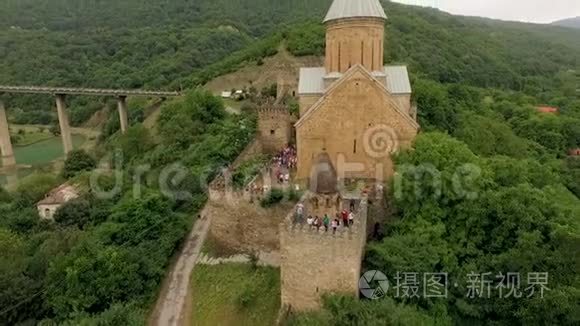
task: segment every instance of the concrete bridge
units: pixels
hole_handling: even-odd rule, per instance
[[[56,100],[56,105],[62,140],[65,155],[69,153],[73,148],[67,110],[66,109],[65,99],[67,95],[96,96],[108,96],[117,98],[119,115],[121,128],[121,132],[125,133],[128,127],[128,119],[126,99],[128,96],[151,97],[158,97],[163,98],[179,96],[178,92],[151,91],[137,90],[107,89],[78,88],[56,87],[22,86],[18,86],[0,85],[0,95],[4,93],[48,94],[54,96]],[[4,104],[0,98],[0,152],[2,156],[3,167],[11,167],[15,166],[15,159],[11,142],[6,112]]]

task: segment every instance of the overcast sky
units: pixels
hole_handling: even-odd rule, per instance
[[[580,16],[580,0],[391,0],[396,2],[436,7],[444,11],[456,14],[472,16],[480,16],[498,19],[540,23],[547,23],[566,18]]]

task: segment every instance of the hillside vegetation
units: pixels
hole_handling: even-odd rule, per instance
[[[297,55],[322,54],[324,40],[321,20],[331,1],[327,0],[308,1],[300,0],[272,1],[263,0],[217,1],[212,0],[188,1],[86,1],[81,4],[72,0],[8,0],[0,3],[0,53],[3,59],[0,63],[0,84],[30,84],[99,87],[179,89],[208,81],[214,77],[240,67],[246,61],[252,61],[273,54],[282,38],[288,38],[290,50]],[[564,28],[492,21],[483,19],[455,17],[432,9],[425,9],[384,2],[388,15],[386,60],[409,64],[412,72],[442,82],[460,82],[482,87],[491,87],[518,90],[538,97],[544,102],[556,102],[574,94],[580,57],[580,32]],[[47,123],[56,119],[49,109],[53,106],[52,99],[45,96],[19,96],[10,97],[10,106],[32,114],[13,109],[12,117],[19,123]],[[91,99],[72,97],[71,102],[73,123],[80,124],[103,106]]]
[[[287,322],[291,325],[575,325],[579,324],[580,280],[578,255],[580,236],[580,160],[567,156],[567,149],[580,147],[579,32],[565,28],[456,17],[430,9],[414,8],[387,2],[387,61],[409,64],[422,132],[414,144],[415,150],[397,154],[396,163],[404,184],[399,193],[387,193],[397,222],[383,226],[383,232],[369,243],[363,268],[382,270],[392,281],[398,272],[447,272],[452,285],[446,298],[399,298],[391,292],[383,300],[369,301],[334,296],[326,299],[323,312],[295,315]],[[131,127],[126,135],[118,134],[118,119],[109,119],[94,159],[101,159],[118,148],[123,155],[124,189],[115,197],[102,200],[90,193],[58,210],[55,223],[39,221],[33,204],[66,176],[85,186],[88,178],[71,157],[61,177],[35,175],[25,180],[15,193],[0,192],[0,324],[29,324],[142,325],[170,259],[206,198],[200,180],[210,180],[220,167],[232,161],[254,135],[256,117],[244,111],[240,116],[226,115],[222,101],[200,90],[186,91],[186,97],[163,103],[157,124],[158,140],[138,122],[143,120],[143,102],[131,102]],[[320,21],[331,0],[262,0],[138,1],[8,0],[0,3],[0,83],[184,89],[202,85],[221,75],[275,54],[283,40],[294,55],[322,55],[324,48],[324,32]],[[465,276],[471,272],[522,273],[521,288],[528,287],[527,272],[549,272],[549,282],[545,297],[515,298],[466,298]],[[55,118],[45,110],[53,105],[49,97],[8,96],[11,120],[50,121]],[[156,181],[162,169],[176,162],[186,169],[186,176],[171,186],[193,194],[187,198],[166,198]],[[72,119],[79,123],[104,104],[74,96],[71,100]],[[138,166],[151,165],[151,172],[142,179],[142,197],[134,199],[132,182]],[[467,165],[479,174],[466,180],[468,195],[456,191],[456,173]],[[440,170],[441,187],[435,187],[428,173],[404,173],[407,166],[428,166]],[[561,114],[538,114],[536,105],[558,105]]]

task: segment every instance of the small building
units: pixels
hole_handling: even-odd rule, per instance
[[[230,91],[224,91],[221,93],[221,97],[224,98],[231,98],[232,96],[232,92]]]
[[[568,154],[571,156],[578,157],[580,157],[580,148],[573,148],[575,149],[570,149]]]
[[[536,108],[538,112],[543,113],[553,114],[557,114],[559,111],[559,109],[555,107],[545,106],[540,106]]]
[[[53,219],[53,217],[58,208],[59,208],[64,204],[69,201],[77,198],[80,196],[78,190],[73,186],[65,183],[54,189],[49,192],[42,200],[37,203],[37,208],[39,215],[42,219]]]

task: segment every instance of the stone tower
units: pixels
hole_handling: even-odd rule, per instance
[[[258,138],[261,143],[263,151],[268,154],[276,154],[284,147],[291,143],[293,132],[292,128],[293,118],[289,111],[285,106],[272,103],[266,103],[258,109]]]
[[[327,73],[343,73],[356,64],[362,65],[369,71],[379,71],[383,69],[383,56],[384,24],[387,17],[381,5],[378,0],[335,0],[328,12],[324,21],[327,29],[326,38],[326,48],[325,67]]]

